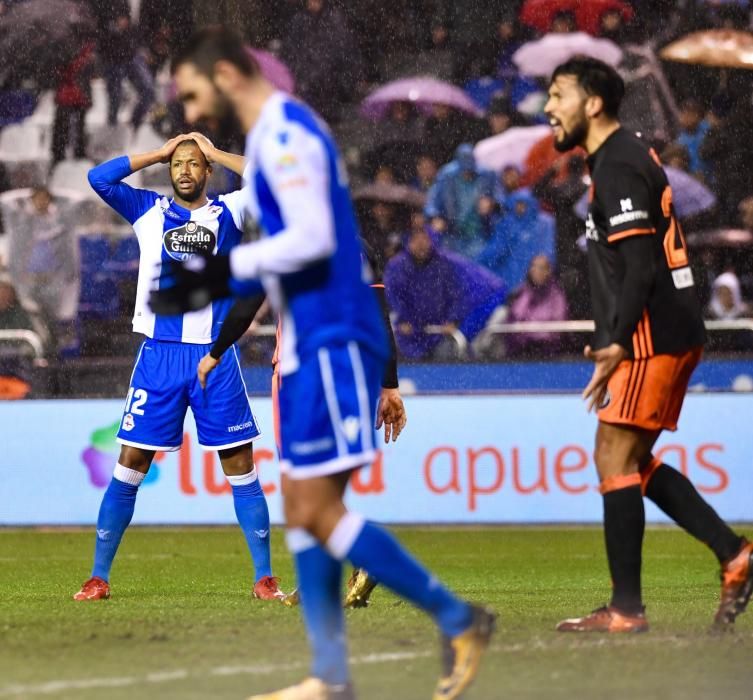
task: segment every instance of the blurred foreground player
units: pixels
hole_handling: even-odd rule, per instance
[[[384,428],[384,442],[396,441],[408,421],[398,385],[397,362],[397,349],[390,319],[390,313],[382,279],[384,265],[383,254],[373,249],[364,241],[366,255],[377,280],[372,286],[376,291],[389,338],[390,354],[383,377],[376,413],[376,430]],[[248,329],[262,306],[265,297],[260,295],[236,299],[225,320],[218,337],[197,367],[197,374],[200,384],[204,386],[210,373],[218,366],[224,354]],[[366,608],[371,594],[378,583],[364,569],[354,568],[348,581],[344,608]],[[273,358],[272,394],[276,444],[279,452],[280,448],[278,418],[278,396],[280,383],[279,358],[281,324],[278,324],[278,342]],[[299,603],[299,592],[295,588],[284,600],[286,605],[293,606]]]
[[[245,280],[261,279],[271,303],[283,322],[279,397],[281,462],[288,545],[295,557],[305,622],[314,657],[311,677],[299,685],[255,699],[280,700],[325,700],[354,698],[348,665],[340,587],[344,559],[367,570],[374,578],[430,614],[442,630],[444,668],[434,698],[457,699],[474,679],[493,630],[494,614],[458,599],[425,570],[386,531],[345,508],[343,497],[351,472],[372,462],[376,455],[374,427],[376,406],[387,348],[384,326],[363,258],[343,164],[328,129],[308,107],[275,90],[260,75],[236,34],[216,27],[196,34],[173,64],[176,85],[190,122],[234,109],[248,133],[246,155],[251,172],[249,206],[264,230],[262,240],[236,248],[227,258],[208,258],[189,265],[174,265],[175,288],[154,293],[155,308],[180,308],[213,298],[213,287],[228,281],[233,288]]]
[[[218,451],[224,473],[232,488],[235,510],[253,559],[256,577],[253,597],[280,600],[284,597],[271,573],[268,507],[254,467],[251,442],[260,434],[249,404],[236,353],[204,388],[199,386],[194,367],[217,335],[232,302],[221,300],[198,312],[175,315],[153,314],[146,303],[154,275],[159,275],[158,284],[164,284],[164,262],[170,260],[186,260],[197,254],[226,254],[241,241],[247,195],[240,190],[211,201],[206,193],[213,161],[242,175],[244,158],[217,150],[202,134],[180,135],[153,152],[117,158],[91,169],[88,180],[99,196],[132,224],[140,245],[140,262],[133,330],[147,336],[139,349],[117,439],[123,446],[109,486],[104,495],[97,522],[93,574],[73,599],[92,600],[110,597],[109,573],[120,541],[131,519],[138,490],[157,451],[180,450],[186,409],[190,406],[195,417],[201,448]],[[174,194],[171,199],[154,192],[133,188],[121,181],[133,172],[158,163],[168,163]]]
[[[604,530],[613,590],[610,604],[583,617],[563,621],[556,628],[561,631],[643,632],[649,628],[641,598],[641,558],[645,519],[642,495],[646,496],[678,524],[713,550],[721,565],[721,600],[713,622],[722,628],[730,625],[744,611],[753,589],[753,544],[733,532],[704,500],[685,476],[652,456],[653,447],[662,430],[675,430],[690,377],[701,356],[705,332],[683,234],[672,207],[672,192],[657,156],[636,137],[620,126],[617,116],[624,89],[623,80],[612,67],[591,58],[575,58],[555,69],[545,110],[553,127],[556,148],[563,152],[580,145],[588,152],[592,186],[586,229],[593,314],[596,326],[593,344],[585,348],[585,356],[595,362],[594,374],[583,394],[589,408],[598,410],[595,458],[604,505]]]

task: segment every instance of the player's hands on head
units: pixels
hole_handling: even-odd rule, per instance
[[[186,138],[195,140],[204,156],[211,165],[215,160],[215,153],[216,149],[212,141],[203,134],[199,132],[190,132],[186,137]]]
[[[627,356],[627,350],[617,343],[613,343],[606,347],[595,351],[589,346],[584,347],[584,356],[595,363],[594,371],[591,380],[583,392],[582,397],[587,403],[588,412],[594,410],[598,411],[603,405],[607,390],[608,381],[619,365]]]
[[[155,289],[150,293],[149,306],[157,314],[170,315],[186,313],[204,308],[213,301],[231,296],[229,284],[231,279],[229,255],[207,255],[195,254],[186,260],[182,261],[170,260],[162,263],[162,274],[159,280],[159,289]]]
[[[160,163],[169,163],[173,153],[177,147],[182,141],[186,140],[190,137],[185,134],[180,134],[168,140],[159,150],[160,158]]]
[[[209,375],[217,366],[220,362],[220,359],[215,359],[211,354],[207,353],[200,361],[197,367],[197,376],[202,389],[206,389],[207,379]]]
[[[398,389],[394,388],[382,388],[376,414],[376,421],[375,428],[379,431],[384,424],[384,440],[385,444],[389,443],[391,439],[394,443],[407,423],[407,418],[404,405]]]

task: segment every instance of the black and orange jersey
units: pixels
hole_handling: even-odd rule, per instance
[[[633,358],[640,359],[666,353],[679,353],[704,344],[705,334],[701,309],[688,259],[688,252],[683,233],[672,206],[672,191],[658,157],[639,138],[623,128],[618,128],[588,159],[592,183],[586,230],[593,315],[596,326],[593,347],[599,349],[616,342],[625,347]]]

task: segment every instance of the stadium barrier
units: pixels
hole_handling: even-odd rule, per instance
[[[389,523],[585,523],[601,521],[602,506],[591,456],[596,419],[586,414],[582,400],[572,395],[502,396],[413,396],[406,400],[409,422],[398,442],[385,447],[376,464],[355,476],[349,504],[370,518]],[[64,400],[0,404],[0,524],[92,524],[119,452],[114,438],[121,416],[122,400]],[[703,393],[688,396],[678,432],[663,435],[656,454],[686,473],[725,518],[753,522],[753,441],[747,438],[749,416],[753,414],[753,393]],[[198,446],[192,419],[188,419],[182,451],[158,455],[138,499],[134,522],[144,524],[218,524],[234,522],[232,499],[215,453],[204,453]],[[268,496],[272,522],[281,523],[279,476],[272,436],[271,401],[253,398],[252,404],[264,434],[253,447],[262,484]],[[662,522],[663,516],[647,502],[648,520]]]

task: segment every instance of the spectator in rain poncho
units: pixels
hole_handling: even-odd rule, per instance
[[[739,280],[733,272],[725,272],[717,277],[712,286],[712,297],[707,310],[707,317],[712,319],[729,320],[749,316],[751,309],[743,300]]]
[[[503,193],[496,173],[477,167],[471,144],[461,144],[455,154],[455,159],[440,169],[436,181],[429,191],[425,211],[433,229],[442,234],[443,245],[470,258],[475,258],[484,245],[483,231],[484,221],[503,199]]]
[[[9,237],[8,254],[9,273],[23,304],[38,309],[50,331],[52,345],[56,346],[56,338],[71,331],[77,315],[80,283],[79,266],[75,228],[80,211],[78,202],[64,197],[54,196],[44,187],[36,187],[30,190],[15,190],[5,193],[0,198],[6,233]]]
[[[504,302],[505,290],[502,282],[487,270],[460,256],[440,249],[431,234],[422,227],[416,226],[407,237],[406,248],[387,263],[384,278],[386,293],[396,321],[396,340],[402,356],[413,359],[447,359],[457,356],[457,346],[452,339],[436,334],[427,334],[423,329],[429,325],[443,326],[447,333],[457,328],[470,341],[481,331],[496,308]]]
[[[706,311],[707,318],[724,321],[728,321],[751,316],[751,307],[743,301],[739,280],[736,274],[732,272],[724,272],[715,279],[712,285],[712,296]],[[746,331],[723,330],[710,334],[707,348],[713,351],[728,352],[749,351],[753,346],[753,333]]]
[[[554,219],[549,215],[542,212],[538,202],[528,189],[523,188],[508,195],[505,204],[505,212],[496,225],[491,238],[476,260],[487,267],[503,280],[508,289],[513,289],[519,286],[526,278],[530,261],[535,255],[544,254],[550,261],[555,262],[555,228]]]
[[[553,276],[551,263],[545,255],[537,255],[531,260],[527,276],[523,284],[511,293],[508,300],[509,312],[507,319],[509,323],[526,322],[563,321],[568,319],[567,303],[563,291]],[[560,333],[544,332],[525,332],[527,333],[511,334],[506,340],[507,353],[512,356],[526,356],[533,357],[550,356],[556,353],[561,345],[561,337]]]

